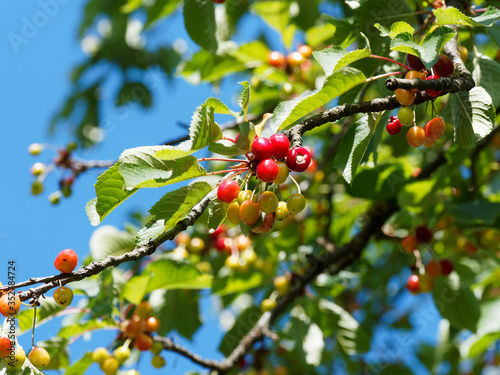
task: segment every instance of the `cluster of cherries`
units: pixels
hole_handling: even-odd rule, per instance
[[[441,138],[444,134],[446,129],[446,124],[442,118],[436,117],[426,123],[424,127],[417,126],[414,121],[414,113],[412,109],[408,107],[414,103],[416,93],[418,89],[407,90],[403,89],[395,89],[395,98],[403,107],[398,110],[398,117],[392,115],[386,127],[387,132],[392,135],[399,134],[403,126],[411,126],[406,135],[407,140],[410,145],[415,148],[422,146],[428,148],[433,146],[437,139]],[[422,62],[417,56],[407,54],[407,64],[412,70],[405,75],[405,79],[435,80],[441,77],[449,77],[453,72],[454,68],[453,63],[450,58],[445,55],[440,55],[437,62],[432,68],[433,74],[429,75]],[[441,95],[441,91],[429,89],[425,91],[428,96],[435,97]],[[458,49],[464,62],[467,58],[467,49],[463,48]]]
[[[225,265],[233,271],[244,272],[248,271],[252,265],[256,265],[258,257],[251,245],[250,239],[243,234],[237,235],[234,239],[229,236],[224,225],[220,225],[210,236],[208,245],[206,247],[204,241],[198,237],[191,238],[188,233],[184,232],[179,233],[175,239],[177,246],[173,251],[173,253],[182,257],[187,258],[190,253],[199,254],[208,249],[214,248],[219,252],[228,255],[225,261]],[[202,261],[197,263],[197,268],[204,272],[210,272],[210,263]],[[203,244],[203,246],[196,247],[196,251],[193,251],[193,244]]]
[[[43,182],[54,167],[58,167],[62,169],[71,170],[71,175],[64,177],[59,180],[59,190],[50,194],[48,198],[50,202],[55,205],[60,202],[61,197],[69,197],[72,193],[72,187],[75,177],[81,172],[75,168],[71,159],[72,153],[77,147],[76,143],[72,142],[66,148],[58,150],[58,155],[53,159],[53,164],[47,165],[41,162],[35,162],[30,169],[31,174],[36,178],[31,185],[31,191],[32,195],[40,195],[44,190],[44,186]],[[28,146],[28,151],[31,155],[36,156],[42,152],[44,148],[43,144],[34,143]]]
[[[263,299],[261,303],[261,311],[265,312],[273,310],[276,306],[276,299],[278,296],[286,294],[290,289],[291,281],[291,274],[287,275],[283,275],[275,277],[274,282],[275,292],[272,293],[269,298]]]
[[[241,190],[240,184],[232,178],[224,181],[218,186],[217,196],[220,201],[230,204],[227,213],[228,220],[235,225],[241,222],[249,226],[253,226],[252,233],[266,233],[273,227],[275,220],[285,220],[290,213],[296,214],[302,211],[306,206],[305,197],[299,192],[291,195],[286,202],[280,201],[274,192],[270,190],[265,190],[257,197],[254,190]],[[251,155],[247,162],[247,168],[252,176],[254,173],[259,181],[265,183],[269,187],[283,184],[289,176],[290,171],[297,172],[303,172],[308,168],[311,162],[311,156],[308,150],[303,147],[290,148],[290,142],[284,134],[275,134],[268,138],[262,137],[255,138],[251,147]]]
[[[129,347],[132,345],[139,351],[150,351],[153,355],[151,363],[154,368],[161,368],[165,366],[166,361],[160,354],[163,349],[163,345],[158,342],[153,342],[151,334],[158,331],[160,324],[159,319],[152,315],[152,309],[150,305],[147,301],[142,301],[135,309],[133,314],[129,320],[125,321],[122,327],[121,336],[126,340],[123,344],[119,346],[110,354],[106,348],[100,347],[95,349],[92,354],[92,360],[99,365],[102,371],[107,375],[113,375],[117,373],[121,365],[129,359],[131,352]],[[135,370],[130,370],[125,374],[130,375],[135,375],[139,373]]]
[[[433,259],[426,264],[425,269],[425,273],[419,274],[414,274],[410,276],[405,287],[413,294],[426,293],[433,289],[433,278],[437,277],[441,275],[448,276],[453,271],[454,267],[452,261],[449,259],[440,259],[442,260]],[[425,225],[416,228],[415,235],[409,235],[403,238],[401,242],[401,246],[406,252],[411,253],[418,252],[418,248],[420,244],[427,244],[431,242],[433,238],[433,232]]]
[[[71,249],[65,249],[59,253],[54,262],[55,268],[62,273],[70,273],[76,268],[78,261],[78,257],[75,251]],[[61,306],[66,307],[70,305],[73,299],[73,291],[69,287],[61,286],[54,290],[53,297],[56,303]]]
[[[24,349],[18,344],[6,337],[0,337],[0,359],[6,359],[7,363],[7,368],[15,370],[21,369],[26,360],[26,355]],[[50,362],[50,356],[46,349],[39,347],[33,347],[28,356],[30,362],[39,369],[42,369],[48,366]],[[12,359],[12,351],[14,354]]]
[[[268,56],[268,63],[273,67],[285,70],[287,69],[292,69],[301,67],[305,63],[307,64],[309,60],[312,55],[313,49],[308,45],[300,45],[297,50],[290,53],[285,57],[281,52],[277,51],[271,51]]]

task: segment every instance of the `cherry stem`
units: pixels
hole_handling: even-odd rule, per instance
[[[35,300],[33,305],[34,309],[34,314],[32,328],[32,350],[35,347],[34,342],[34,337],[36,321],[37,305],[37,301]]]
[[[299,195],[300,193],[301,195],[301,190],[299,185],[297,181],[290,175],[288,177],[294,182],[297,187]]]
[[[227,170],[217,171],[207,173],[207,175],[211,175],[227,173],[241,171],[246,171],[250,169],[247,167],[244,168],[230,169]],[[234,177],[234,174],[233,176],[230,177]]]
[[[385,60],[394,63],[401,66],[402,67],[408,70],[412,70],[411,68],[406,65],[394,60],[390,58],[385,57],[372,54],[370,57]]]
[[[221,139],[225,140],[230,141],[236,144],[236,141],[232,139],[227,137],[224,137]]]
[[[390,72],[392,73],[387,73],[377,76],[371,77],[366,79],[365,82],[366,83],[379,79],[394,75],[398,75],[406,73],[404,72]]]
[[[416,259],[415,267],[419,270],[419,274],[422,266],[422,261],[420,252],[416,249],[413,252],[414,255]]]
[[[250,176],[250,172],[248,172],[245,177],[243,181],[240,186],[240,190],[242,189],[245,184],[246,184],[248,179]],[[246,191],[246,186],[245,189]]]
[[[247,162],[246,160],[242,159],[238,159],[220,158],[209,158],[201,157],[203,158],[199,158],[198,161],[217,161],[234,162],[239,162],[239,163],[243,162]]]

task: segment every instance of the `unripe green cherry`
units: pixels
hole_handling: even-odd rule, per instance
[[[102,364],[103,363],[105,359],[106,359],[111,356],[110,355],[107,349],[103,347],[97,347],[92,353],[92,361],[98,363],[98,364]]]
[[[7,367],[10,369],[20,370],[26,359],[26,355],[24,349],[19,345],[15,345],[15,350],[14,359],[10,357],[11,356],[7,357]]]
[[[398,112],[398,119],[402,125],[406,126],[410,126],[413,124],[414,120],[414,113],[412,109],[408,107],[401,107]]]
[[[61,306],[66,307],[70,305],[73,299],[73,292],[70,288],[62,286],[54,290],[53,296],[55,301],[55,302]]]
[[[44,368],[48,366],[50,362],[50,356],[46,349],[45,349],[41,347],[36,347],[29,353],[28,357],[31,362],[35,367],[40,368]]]
[[[282,201],[278,203],[278,206],[275,212],[275,218],[278,220],[284,220],[288,217],[289,213],[289,211],[287,207],[287,203],[283,201]]]
[[[129,348],[125,346],[120,346],[115,350],[113,354],[120,364],[123,364],[130,356],[131,352]]]
[[[278,175],[273,182],[277,185],[280,185],[284,183],[287,179],[289,175],[289,169],[286,163],[278,160],[277,164],[279,169]]]
[[[239,213],[240,205],[236,202],[232,202],[234,203],[231,203],[228,209],[227,216],[228,220],[233,224],[238,225],[240,222],[240,218]]]
[[[287,207],[290,213],[296,214],[300,212],[304,209],[306,205],[306,201],[304,196],[300,193],[296,193],[291,195],[287,201]]]
[[[31,194],[34,195],[38,195],[42,193],[44,189],[43,184],[43,183],[37,180],[34,180],[31,186]]]
[[[46,169],[45,164],[44,164],[40,162],[37,162],[33,164],[30,170],[31,172],[34,176],[38,176],[42,174],[45,170]]]
[[[158,369],[164,367],[166,364],[166,362],[164,358],[159,355],[155,355],[152,359],[151,364],[153,367]]]
[[[54,205],[57,205],[60,201],[61,193],[60,191],[56,191],[56,192],[50,194],[48,198],[50,203]]]
[[[153,345],[150,350],[151,352],[152,353],[156,355],[160,354],[163,350],[164,348],[163,344],[162,344],[159,342],[154,342]]]
[[[277,209],[278,205],[279,202],[277,197],[273,192],[269,191],[265,191],[259,196],[258,201],[258,205],[260,210],[266,213],[272,213]]]
[[[276,302],[270,299],[264,299],[261,303],[261,310],[264,312],[270,311],[275,308],[276,304]]]
[[[28,151],[31,155],[35,156],[39,154],[40,154],[43,149],[43,147],[41,144],[37,143],[33,143],[28,146]]]
[[[244,201],[251,200],[252,194],[253,193],[252,190],[244,190],[239,192],[237,200],[239,205],[241,205]]]
[[[116,358],[112,357],[107,357],[104,361],[100,366],[102,371],[107,375],[112,375],[116,374],[120,366],[120,364]]]

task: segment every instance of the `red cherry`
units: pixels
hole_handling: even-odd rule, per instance
[[[221,235],[216,239],[214,243],[214,247],[217,251],[222,252],[224,252],[226,249],[226,237]],[[238,222],[239,220],[239,215],[238,217]]]
[[[237,198],[240,191],[240,188],[238,183],[234,180],[226,180],[219,185],[217,192],[217,196],[219,200],[226,203],[230,203],[235,199]]]
[[[412,275],[408,280],[406,286],[407,289],[413,294],[418,294],[420,290],[419,280],[419,276],[417,275]]]
[[[419,243],[428,243],[432,240],[433,236],[433,232],[426,226],[420,226],[416,228],[416,230],[415,235]]]
[[[429,138],[434,141],[442,137],[444,134],[446,130],[446,125],[443,119],[439,117],[437,117],[432,119],[424,126],[425,134],[426,132],[426,137]]]
[[[217,4],[221,4],[225,2],[225,0],[213,0],[213,2]]]
[[[277,51],[273,51],[269,53],[268,58],[268,63],[272,66],[276,68],[279,68],[284,67],[285,63],[286,65],[286,60],[283,54]]]
[[[251,147],[251,152],[254,156],[256,160],[262,160],[271,158],[274,152],[273,151],[273,145],[270,140],[264,137],[259,137],[255,139],[254,140]]]
[[[0,359],[4,359],[10,356],[11,340],[6,337],[0,337]]]
[[[453,73],[454,67],[453,63],[449,57],[445,55],[440,55],[438,59],[438,60],[433,67],[433,70],[434,74],[439,76],[440,77],[447,77],[451,75]]]
[[[279,174],[279,168],[277,164],[273,159],[267,159],[260,162],[257,166],[256,170],[256,174],[258,179],[264,182],[273,182]]]
[[[388,123],[386,127],[387,132],[391,135],[395,135],[399,134],[402,128],[402,125],[398,119]]]
[[[442,92],[443,91],[438,91],[430,89],[425,90],[426,94],[432,97],[436,97],[440,95]],[[427,77],[426,80],[434,80],[439,78],[439,76],[437,75],[431,75]]]
[[[153,341],[150,335],[141,332],[136,339],[134,345],[139,351],[147,351],[152,347],[153,343]]]
[[[286,162],[290,170],[297,172],[301,172],[305,171],[308,167],[311,161],[311,156],[309,152],[303,147],[297,147],[290,150],[287,156]]]
[[[54,262],[55,268],[63,273],[71,273],[76,267],[78,261],[78,257],[76,253],[71,249],[65,249],[59,253]]]
[[[290,146],[290,142],[288,138],[284,135],[282,134],[274,134],[268,139],[271,141],[273,149],[273,154],[277,159],[281,159],[285,158],[288,154],[288,153]]]
[[[420,58],[414,55],[408,54],[407,57],[407,65],[414,70],[418,71],[425,70],[425,67]]]
[[[214,232],[210,234],[210,237],[216,239],[214,238],[218,238],[221,234],[225,232],[226,230],[225,226],[222,223]]]
[[[441,273],[446,276],[450,274],[454,269],[454,267],[452,261],[448,259],[444,259],[440,260],[441,269]]]

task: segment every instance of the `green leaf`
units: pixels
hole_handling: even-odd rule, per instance
[[[173,330],[177,331],[179,335],[191,340],[193,335],[202,324],[200,317],[199,306],[199,293],[191,290],[160,290],[152,293],[149,301],[155,314],[161,322],[158,334],[164,336]]]
[[[206,171],[199,163],[195,156],[187,156],[174,160],[162,160],[156,157],[157,153],[162,152],[164,148],[152,146],[148,147],[140,147],[124,151],[118,160],[119,171],[124,181],[123,188],[127,189],[161,187],[189,179],[206,175]]]
[[[399,51],[405,53],[412,54],[420,58],[427,69],[430,70],[434,64],[438,61],[440,51],[444,44],[450,40],[455,36],[455,31],[447,26],[441,26],[427,34],[425,38],[419,44],[413,41],[413,34],[406,32],[401,33],[395,36],[391,43],[391,50]]]
[[[59,332],[58,337],[65,339],[69,339],[74,336],[82,334],[89,331],[96,330],[103,328],[112,327],[116,327],[116,322],[111,319],[103,320],[93,319],[83,323],[81,322],[77,323],[67,326],[63,327]]]
[[[259,307],[253,305],[247,309],[242,312],[237,318],[235,323],[231,329],[225,334],[220,345],[218,349],[223,355],[228,356],[234,349],[238,345],[240,341],[250,330],[258,321],[262,315]]]
[[[239,96],[238,103],[241,109],[240,114],[239,112],[239,117],[244,119],[246,122],[246,118],[250,101],[250,86],[248,81],[243,81],[238,83],[243,86],[243,89]]]
[[[474,87],[471,91],[456,93],[450,96],[450,104],[453,111],[454,124],[455,128],[455,141],[460,147],[471,148],[475,146],[477,142],[489,134],[493,128],[495,119],[495,110],[493,106],[491,97],[483,87]]]
[[[473,63],[474,69],[472,73],[473,78],[477,86],[483,87],[491,97],[493,106],[496,108],[500,105],[500,76],[498,73],[500,70],[500,64],[496,61],[484,55],[481,55],[477,58],[475,58]]]
[[[305,95],[289,101],[280,103],[275,110],[270,125],[273,132],[277,132],[287,128],[295,122],[303,117],[308,115],[317,109],[328,103],[339,95],[364,82],[366,78],[362,72],[353,68],[345,67],[335,72],[326,79],[321,89],[310,93],[305,93]]]
[[[426,180],[416,181],[405,185],[398,193],[397,200],[398,198],[398,204],[402,207],[413,206],[417,207],[422,205],[428,198],[433,192],[436,182],[433,178],[430,180]]]
[[[480,314],[479,302],[474,295],[470,288],[462,284],[457,273],[454,272],[447,277],[437,278],[434,279],[434,285],[432,292],[436,306],[442,317],[448,320],[453,327],[467,329],[475,333]]]
[[[119,172],[119,168],[118,164],[116,164],[100,175],[95,185],[96,198],[93,199],[88,202],[86,207],[86,211],[92,225],[96,226],[114,209],[126,199],[136,192],[138,189],[134,189],[126,191],[123,188],[124,184],[124,180],[122,176]]]
[[[48,366],[43,369],[46,370],[57,370],[61,368],[67,368],[69,364],[68,345],[68,340],[59,337],[55,337],[51,339],[43,342],[37,342],[37,346],[40,346],[46,349],[50,356],[50,362]]]
[[[158,220],[147,224],[138,232],[135,240],[136,246],[142,246],[146,244],[151,241],[153,241],[156,239],[164,232],[165,228],[164,220]]]
[[[175,11],[179,4],[178,0],[156,0],[154,4],[147,8],[147,21],[144,28],[147,28],[154,24],[155,22],[164,18],[171,14]]]
[[[270,51],[267,45],[261,41],[257,40],[241,45],[233,54],[235,58],[244,63],[254,63],[257,61],[263,62],[267,62],[269,53]]]
[[[134,276],[125,284],[122,295],[127,300],[132,303],[136,304],[142,300],[145,295],[157,289],[201,289],[210,288],[212,284],[212,276],[203,274],[195,267],[174,257],[169,255],[151,263],[145,268],[141,276]]]
[[[335,33],[336,33],[337,27],[330,23],[325,23],[325,24],[314,26],[305,32],[305,37],[307,44],[314,48],[315,47],[322,44],[326,41],[334,37]]]
[[[385,200],[395,198],[398,192],[411,176],[412,169],[410,165],[402,161],[400,162],[388,163],[380,164],[373,168],[361,167],[351,185],[347,187],[347,193],[352,196],[374,200]]]
[[[135,82],[125,81],[122,86],[117,96],[116,101],[116,106],[123,106],[131,102],[139,103],[143,108],[147,108],[151,107],[152,103],[152,98],[151,93],[148,87],[141,82]]]
[[[204,181],[196,181],[188,185],[167,193],[148,211],[155,217],[155,220],[165,220],[164,225],[166,231],[172,228],[182,219],[191,212],[192,208],[202,200],[212,189],[211,185]]]
[[[64,307],[62,307],[55,302],[53,298],[47,297],[41,301],[41,306],[37,308],[37,326],[38,326],[45,322],[47,319],[64,310]],[[32,328],[33,319],[33,315],[34,309],[30,308],[22,311],[16,315],[16,319],[19,323],[20,331],[25,331]]]
[[[328,77],[330,75],[334,72],[356,61],[370,56],[371,52],[368,39],[361,33],[366,42],[366,47],[363,49],[359,49],[352,51],[348,51],[340,46],[336,46],[320,51],[314,51],[313,55],[320,64]]]
[[[224,140],[217,141],[211,144],[208,149],[210,152],[227,156],[234,156],[243,154],[249,152],[252,140],[255,135],[255,129],[252,123],[244,122],[239,125],[239,135],[236,144],[230,141]]]
[[[105,225],[95,230],[90,239],[90,244],[89,244],[92,260],[97,261],[102,260],[111,255],[115,256],[123,254],[134,249],[135,245],[134,239],[136,235],[125,231],[121,231],[116,227],[109,225]]]
[[[495,342],[500,339],[500,332],[492,333],[482,336],[473,343],[470,346],[467,356],[473,358],[484,354],[491,346]],[[476,339],[475,335],[474,337],[469,338],[472,339]]]
[[[345,180],[351,185],[357,169],[362,160],[377,126],[383,113],[368,114],[370,115],[365,115],[355,122],[347,131],[342,138],[337,154],[334,160],[334,167],[340,170]]]
[[[84,355],[81,359],[76,362],[70,367],[68,368],[64,374],[65,375],[83,375],[93,362],[92,359],[92,353],[89,352]]]
[[[214,4],[212,0],[185,0],[183,8],[184,22],[186,30],[193,41],[201,47],[209,52],[214,53],[217,51],[218,47],[216,36],[216,25]]]
[[[209,232],[212,233],[222,224],[226,217],[229,204],[221,201],[217,199],[213,199],[209,202],[208,211],[208,224]]]
[[[295,3],[298,9],[294,14],[292,20],[301,30],[306,31],[315,25],[320,15],[318,8],[318,2],[315,0],[296,0]]]
[[[349,355],[354,355],[368,351],[370,348],[370,332],[363,327],[346,311],[341,307],[327,300],[321,299],[318,306],[330,323],[332,319],[337,328],[337,340],[345,352]]]
[[[233,274],[228,276],[222,277],[217,277],[214,281],[212,292],[221,296],[230,295],[228,294],[238,293],[259,287],[263,283],[263,278],[262,274],[258,272],[247,274]]]
[[[280,32],[284,33],[287,26],[289,25],[290,21],[289,13],[290,3],[289,1],[279,0],[269,2],[256,2],[252,5],[251,10],[259,16],[271,26]]]
[[[124,13],[130,13],[137,9],[142,5],[143,1],[144,0],[128,0],[127,3],[120,8],[120,11]]]
[[[414,34],[414,28],[407,23],[405,22],[400,21],[392,24],[390,30],[378,23],[377,23],[373,26],[380,30],[381,34],[381,36],[388,36],[392,39],[396,36],[401,33],[408,33],[412,35]]]
[[[214,112],[217,108],[220,114],[225,112],[231,115],[231,112],[219,99],[213,98],[209,98],[206,103],[199,107],[198,107],[193,116],[190,127],[190,138],[192,142],[192,149],[199,149],[203,148],[222,137],[222,132],[219,126],[214,122]]]
[[[500,218],[500,202],[480,201],[470,201],[468,202],[460,203],[449,205],[446,209],[447,213],[453,216],[458,223],[467,226],[493,226]]]
[[[439,25],[444,25],[451,24],[469,26],[484,26],[488,27],[493,25],[495,21],[500,18],[500,10],[496,9],[495,7],[489,6],[485,12],[478,16],[474,17],[469,17],[464,14],[458,9],[453,7],[449,7],[445,9],[441,8],[435,9],[433,11]]]

